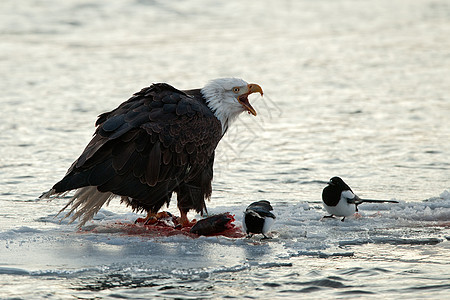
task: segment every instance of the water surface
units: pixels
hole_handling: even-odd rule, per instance
[[[230,297],[271,298],[376,297],[441,298],[449,292],[449,280],[450,164],[450,96],[450,4],[445,0],[393,1],[199,1],[118,1],[47,0],[23,2],[5,0],[0,3],[0,68],[1,72],[0,185],[0,298],[143,298],[154,297],[205,298]],[[138,217],[116,201],[104,209],[84,232],[54,217],[67,200],[37,201],[37,197],[60,179],[91,138],[96,116],[117,106],[135,92],[154,82],[167,82],[181,89],[202,87],[209,79],[233,75],[263,86],[265,98],[252,98],[259,117],[242,115],[218,147],[210,212],[234,212],[239,226],[242,212],[251,201],[270,200],[278,217],[269,242],[245,239],[129,236],[117,222],[132,222]],[[399,205],[361,205],[361,218],[322,221],[321,192],[328,178],[339,175],[362,197],[399,200]],[[176,212],[173,202],[169,210]]]

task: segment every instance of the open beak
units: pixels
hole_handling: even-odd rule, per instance
[[[238,99],[239,103],[248,111],[248,113],[253,115],[256,116],[257,114],[256,110],[251,106],[248,100],[248,97],[250,94],[258,92],[262,97],[263,95],[263,91],[261,87],[257,84],[252,84],[247,84],[248,92],[239,96]]]

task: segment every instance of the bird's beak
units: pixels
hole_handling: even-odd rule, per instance
[[[250,94],[258,92],[262,97],[263,95],[263,91],[261,87],[257,84],[247,84],[247,89],[248,89],[247,93],[240,95],[238,98],[239,103],[247,110],[249,114],[256,116],[257,114],[256,110],[251,106],[248,100],[248,97]]]

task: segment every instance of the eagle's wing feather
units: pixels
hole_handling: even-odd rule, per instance
[[[142,90],[114,110],[100,115],[96,123],[97,128],[94,136],[81,155],[73,164],[64,178],[53,186],[55,194],[87,186],[96,186],[100,192],[110,192],[117,195],[133,198],[141,202],[136,208],[151,210],[159,208],[167,199],[175,188],[183,182],[196,181],[206,167],[213,159],[214,151],[222,135],[220,123],[206,105],[201,97],[194,97],[165,84],[155,84]],[[209,167],[204,175],[210,180],[213,174],[208,175]]]

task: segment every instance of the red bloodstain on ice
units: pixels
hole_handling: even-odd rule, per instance
[[[230,238],[244,238],[246,235],[241,229],[233,223],[235,220],[234,215],[228,213],[218,215],[214,215],[194,223],[193,219],[193,226],[185,227],[178,226],[177,218],[170,215],[161,215],[156,219],[151,221],[152,224],[143,224],[144,219],[141,218],[137,219],[136,223],[117,222],[106,225],[100,226],[84,231],[84,233],[92,232],[95,233],[117,233],[125,235],[155,237],[168,237],[178,235],[184,235],[193,238],[197,238],[202,235],[207,236],[222,236]],[[193,232],[201,232],[201,235],[191,232],[192,227],[196,226],[195,228],[200,228],[200,231],[196,230]],[[227,220],[224,222],[224,217]]]

